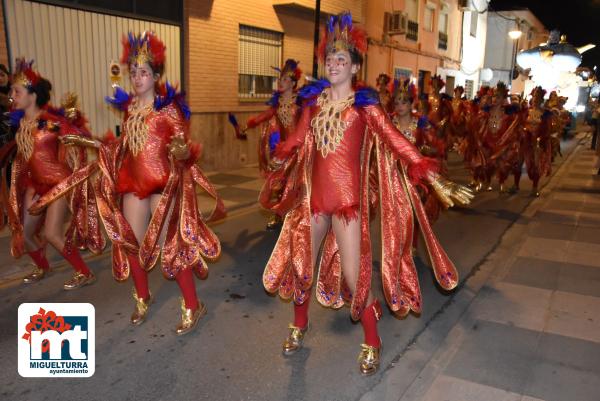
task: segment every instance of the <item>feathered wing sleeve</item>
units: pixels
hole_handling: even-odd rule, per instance
[[[408,167],[408,175],[413,183],[428,182],[431,174],[437,172],[439,168],[437,161],[423,156],[416,147],[407,140],[396,128],[387,115],[379,105],[370,105],[363,108],[367,126],[374,134],[380,138],[396,159],[402,160]]]
[[[247,127],[251,129],[267,121],[272,118],[275,114],[277,109],[274,107],[269,107],[268,109],[257,115],[251,118],[247,121]]]

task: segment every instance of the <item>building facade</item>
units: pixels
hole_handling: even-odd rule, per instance
[[[486,44],[485,59],[485,67],[491,69],[493,73],[492,77],[487,84],[494,85],[500,81],[510,84],[512,92],[517,93],[525,92],[530,85],[527,71],[523,71],[516,66],[516,56],[520,51],[529,49],[546,42],[549,32],[537,17],[529,9],[507,9],[489,12],[487,34],[489,39]],[[521,31],[521,36],[515,40],[508,35],[512,31]]]
[[[202,167],[208,171],[233,169],[257,162],[258,130],[248,132],[248,141],[237,140],[227,118],[229,112],[234,112],[242,125],[251,116],[263,111],[276,82],[277,72],[270,67],[279,67],[287,57],[299,60],[305,75],[312,75],[314,41],[314,0],[181,0],[169,3],[169,10],[143,10],[136,0],[111,1],[97,0],[92,8],[57,0],[42,3],[19,0],[3,1],[8,23],[8,40],[0,43],[0,62],[19,56],[35,58],[38,66],[55,84],[57,97],[69,89],[79,93],[83,111],[89,115],[93,132],[100,137],[108,127],[118,131],[119,117],[108,110],[102,99],[111,92],[108,71],[109,64],[120,57],[120,36],[127,31],[155,30],[166,41],[169,55],[166,77],[171,81],[179,81],[186,93],[192,112],[190,131],[193,139],[203,144]],[[451,94],[455,85],[464,85],[473,74],[479,74],[479,48],[485,41],[485,20],[488,13],[477,13],[474,27],[471,9],[461,0],[321,0],[321,24],[331,15],[350,10],[355,22],[365,27],[369,37],[369,49],[360,78],[373,85],[378,74],[384,72],[399,78],[408,76],[418,82],[422,91],[428,92],[430,75],[441,74],[447,82],[447,92]],[[31,29],[20,26],[24,18],[31,18],[42,23],[27,24]],[[465,54],[477,61],[466,65]],[[42,41],[50,41],[51,45],[37,46]],[[62,59],[66,64],[65,69],[59,66]],[[128,78],[121,80],[127,89]],[[470,0],[477,4],[486,0]]]

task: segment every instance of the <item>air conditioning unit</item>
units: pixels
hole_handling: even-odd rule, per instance
[[[407,29],[407,24],[408,18],[407,14],[399,11],[392,12],[384,12],[384,34],[391,35],[396,35],[405,34]]]
[[[471,0],[459,0],[458,3],[459,10],[464,12],[465,11],[471,11]]]

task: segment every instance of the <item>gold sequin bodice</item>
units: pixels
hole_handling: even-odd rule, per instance
[[[152,103],[142,106],[139,105],[136,98],[128,108],[128,116],[124,123],[125,139],[125,144],[134,156],[137,156],[141,151],[145,147],[148,135],[148,125],[146,121],[147,116],[153,111],[153,105]]]
[[[21,121],[15,137],[16,142],[18,151],[23,155],[25,160],[29,160],[33,154],[34,146],[34,141],[33,132],[37,129],[38,121],[37,119],[34,119],[26,121],[23,119]]]
[[[280,98],[279,103],[277,110],[277,116],[281,123],[285,128],[290,128],[294,123],[294,119],[296,112],[296,95],[294,94],[290,99],[286,100]]]
[[[325,157],[330,153],[334,153],[342,140],[348,123],[342,120],[342,112],[354,104],[354,92],[345,98],[337,101],[330,100],[327,91],[323,91],[317,100],[317,104],[320,109],[317,115],[311,121],[311,125],[317,149]]]

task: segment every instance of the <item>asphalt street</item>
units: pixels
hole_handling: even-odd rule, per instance
[[[399,320],[386,312],[378,325],[384,346],[381,372],[366,379],[359,374],[356,361],[362,339],[362,327],[351,322],[348,308],[337,311],[321,308],[313,298],[310,310],[311,328],[302,351],[291,357],[281,356],[281,345],[292,317],[292,305],[264,293],[261,281],[262,271],[277,238],[277,232],[264,232],[265,216],[256,206],[237,212],[214,227],[222,242],[223,254],[219,261],[209,265],[210,273],[207,280],[197,282],[198,292],[210,311],[194,332],[179,338],[173,332],[180,318],[177,284],[164,280],[158,266],[151,274],[150,285],[156,300],[150,310],[148,320],[139,327],[130,326],[129,316],[133,309],[131,282],[118,284],[111,278],[110,253],[91,259],[90,266],[99,278],[94,285],[66,293],[61,286],[71,273],[67,268],[58,268],[46,280],[29,286],[10,280],[0,285],[0,398],[4,400],[234,400],[356,400],[379,383],[387,370],[403,362],[402,355],[433,318],[451,304],[455,293],[445,293],[437,287],[427,264],[420,255],[417,260],[424,303],[422,314]],[[91,302],[96,309],[96,369],[93,377],[85,379],[26,379],[19,376],[17,370],[17,308],[23,302]],[[445,212],[434,228],[446,250],[455,263],[463,280],[475,271],[495,248],[508,228],[515,223],[532,199],[529,195],[529,183],[525,175],[521,192],[514,195],[500,195],[495,191],[479,194],[471,206]],[[378,254],[377,224],[373,224],[375,257],[373,288],[376,294],[381,294]],[[450,177],[465,184],[469,177],[454,155],[450,161]],[[8,253],[8,236],[0,239],[0,261],[8,270],[13,263]],[[575,146],[576,140],[563,143],[563,156],[567,156]]]

